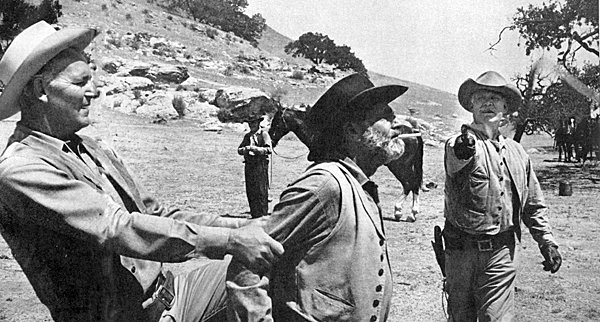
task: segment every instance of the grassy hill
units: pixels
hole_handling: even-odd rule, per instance
[[[143,32],[183,44],[189,53],[206,59],[233,63],[238,55],[277,57],[294,66],[308,66],[310,62],[301,58],[294,58],[284,52],[283,47],[292,40],[269,27],[265,30],[257,48],[253,47],[250,43],[230,33],[226,33],[194,21],[180,12],[170,11],[157,0],[61,0],[63,14],[58,23],[64,26],[92,26],[100,29],[103,34],[95,43],[92,53],[95,57],[114,56],[143,61],[157,61],[162,57],[148,56],[127,46],[109,46],[106,42],[106,36],[134,34]],[[455,95],[419,84],[376,73],[369,73],[372,80],[376,85],[391,84],[402,84],[410,88],[406,94],[391,104],[397,113],[407,115],[411,114],[432,124],[439,129],[457,128],[462,119],[469,119],[469,115],[459,106]],[[236,85],[261,89],[267,93],[278,91],[286,93],[282,100],[286,104],[291,105],[303,103],[310,104],[314,103],[330,84],[311,84],[307,81],[302,82],[277,74],[264,75],[260,77],[253,75],[232,75],[226,76],[218,70],[187,66],[191,76],[207,81],[207,87],[218,87],[222,85]]]

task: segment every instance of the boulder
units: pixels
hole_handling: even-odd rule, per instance
[[[106,95],[111,95],[124,92],[130,90],[151,90],[155,88],[154,82],[147,78],[143,77],[136,77],[132,76],[124,77],[119,77],[112,76],[108,77],[103,77],[102,80],[105,84],[105,86],[103,86],[103,90]]]
[[[276,112],[276,103],[265,93],[257,89],[238,87],[228,87],[230,88],[219,89],[216,94],[213,104],[219,108],[218,117],[219,121],[224,122],[243,123],[250,119],[256,118],[260,116]]]

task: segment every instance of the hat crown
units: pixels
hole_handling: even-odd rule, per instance
[[[4,84],[8,84],[15,73],[24,61],[36,48],[46,38],[56,32],[56,30],[46,22],[42,20],[29,27],[22,32],[13,40],[0,61],[0,81]]]
[[[498,73],[494,71],[487,71],[480,75],[475,81],[481,85],[490,86],[504,86],[508,84],[508,83],[504,77]]]

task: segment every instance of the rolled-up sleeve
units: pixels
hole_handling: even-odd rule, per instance
[[[15,219],[29,224],[42,226],[46,229],[51,230],[77,238],[97,243],[101,246],[110,248],[122,255],[155,261],[170,262],[184,261],[192,257],[206,256],[212,258],[220,258],[224,257],[230,229],[215,227],[206,227],[170,218],[127,212],[107,194],[85,182],[74,179],[64,172],[41,160],[21,157],[12,157],[2,161],[0,168],[0,201]]]

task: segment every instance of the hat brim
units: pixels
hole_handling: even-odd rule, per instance
[[[393,101],[397,98],[405,93],[409,88],[404,86],[398,85],[382,85],[384,86],[373,87],[365,90],[361,92],[352,98],[348,103],[349,107],[353,109],[357,109],[364,108],[373,107],[380,104],[388,104]]]
[[[471,96],[478,90],[487,90],[501,94],[506,100],[508,113],[512,113],[518,110],[522,102],[521,93],[515,85],[509,84],[501,86],[495,86],[485,85],[478,83],[472,79],[468,78],[459,88],[458,97],[460,105],[467,111],[472,112]]]
[[[57,31],[42,41],[23,62],[10,80],[5,86],[0,97],[0,120],[5,119],[17,113],[20,109],[18,101],[24,87],[29,81],[45,64],[64,50],[68,48],[73,48],[79,51],[83,51],[90,43],[98,33],[96,29],[88,28],[70,28]]]

